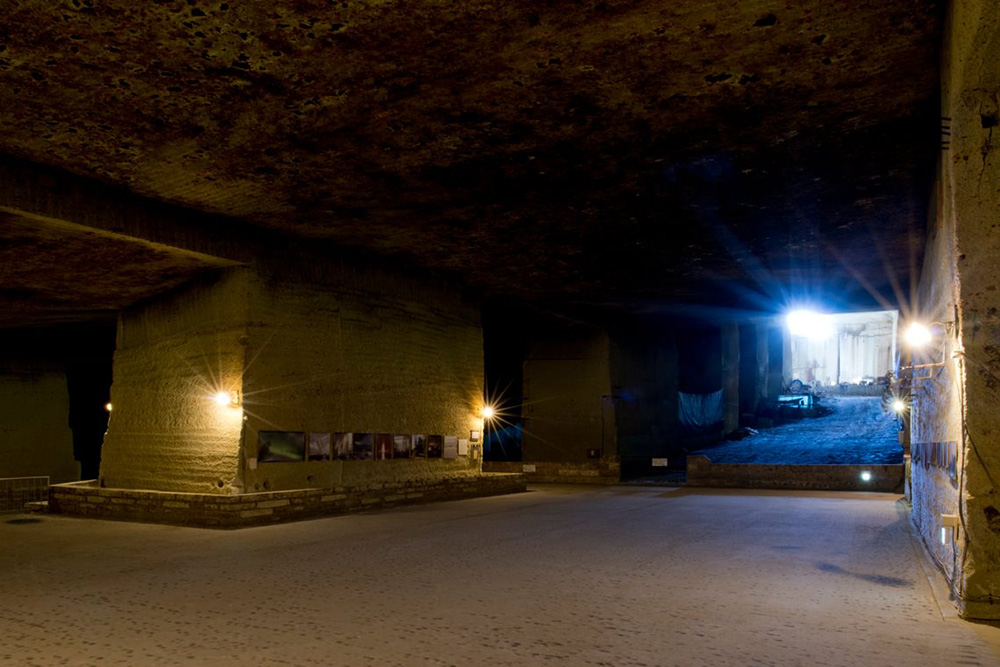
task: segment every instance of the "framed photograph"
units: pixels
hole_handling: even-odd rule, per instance
[[[310,432],[308,435],[308,461],[327,461],[331,460],[331,433],[326,433]]]
[[[333,456],[334,460],[348,460],[353,459],[353,433],[347,432],[338,432],[334,434],[333,447]]]
[[[456,459],[458,456],[458,436],[449,435],[444,436],[442,457],[445,459]]]
[[[412,435],[413,449],[413,454],[414,458],[427,458],[427,435],[420,434],[420,435]]]
[[[306,442],[306,432],[259,431],[258,436],[258,452],[257,456],[258,462],[301,462],[305,460]]]
[[[384,433],[379,433],[374,435],[374,456],[375,460],[388,460],[392,458],[393,452],[393,439],[392,434]]]
[[[427,438],[427,459],[436,458],[441,458],[443,453],[443,436],[439,435],[429,435]]]
[[[408,434],[395,434],[393,437],[393,459],[407,459],[411,457],[412,451],[412,436]]]
[[[373,434],[369,433],[353,433],[353,454],[352,458],[355,460],[372,460],[374,455]]]

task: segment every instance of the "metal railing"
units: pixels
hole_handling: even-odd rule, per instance
[[[16,513],[24,511],[25,505],[31,502],[43,502],[48,500],[49,492],[49,477],[44,476],[24,477],[0,478],[0,513]]]

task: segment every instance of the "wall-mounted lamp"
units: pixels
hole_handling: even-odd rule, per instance
[[[928,326],[918,322],[913,322],[908,326],[903,335],[904,342],[911,347],[916,348],[922,348],[931,342],[933,337]]]
[[[860,472],[860,479],[864,482],[870,482],[872,479],[872,473],[868,470]]]
[[[110,402],[109,402],[104,405],[106,411],[110,413],[112,411],[113,407],[112,403]]]
[[[954,324],[950,322],[933,322],[926,324],[919,322],[911,322],[903,334],[903,342],[913,350],[919,350],[925,348],[933,342],[935,337],[933,329],[938,328],[946,334]],[[941,361],[923,364],[905,365],[901,368],[909,369],[932,368],[940,368],[946,364],[945,352],[943,349]],[[914,377],[913,380],[928,379],[927,377]]]
[[[901,414],[905,412],[907,408],[906,404],[902,399],[896,398],[892,403],[891,407],[896,414]]]
[[[482,407],[480,412],[483,419],[490,420],[494,418],[496,414],[495,409],[491,406],[487,405]]]
[[[218,405],[224,407],[240,407],[240,396],[239,391],[234,390],[228,392],[224,391],[220,391],[214,394],[211,398]]]

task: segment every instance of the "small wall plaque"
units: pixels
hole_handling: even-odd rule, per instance
[[[652,467],[668,467],[668,458],[652,458]]]
[[[447,435],[445,437],[444,435],[442,458],[447,459],[453,459],[458,457],[458,440],[457,436]]]

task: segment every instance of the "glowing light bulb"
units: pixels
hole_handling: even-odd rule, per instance
[[[795,310],[788,313],[786,317],[786,323],[790,332],[794,336],[805,337],[814,340],[821,340],[829,337],[834,332],[830,316],[808,310]]]
[[[932,335],[928,326],[915,322],[909,326],[904,334],[904,340],[910,347],[923,347],[932,341]]]
[[[892,409],[897,413],[901,413],[905,411],[906,407],[905,403],[899,399],[895,399],[892,404]]]
[[[867,482],[871,481],[872,477],[872,473],[868,471],[865,471],[861,472],[860,477],[863,482]]]
[[[495,409],[491,406],[484,406],[481,411],[481,414],[484,419],[492,419],[495,414]]]
[[[221,391],[214,394],[211,398],[218,406],[230,406],[235,407],[240,405],[239,396],[238,391],[227,392]]]
[[[104,406],[107,412],[111,412],[113,408],[112,404],[113,403],[109,402]]]

